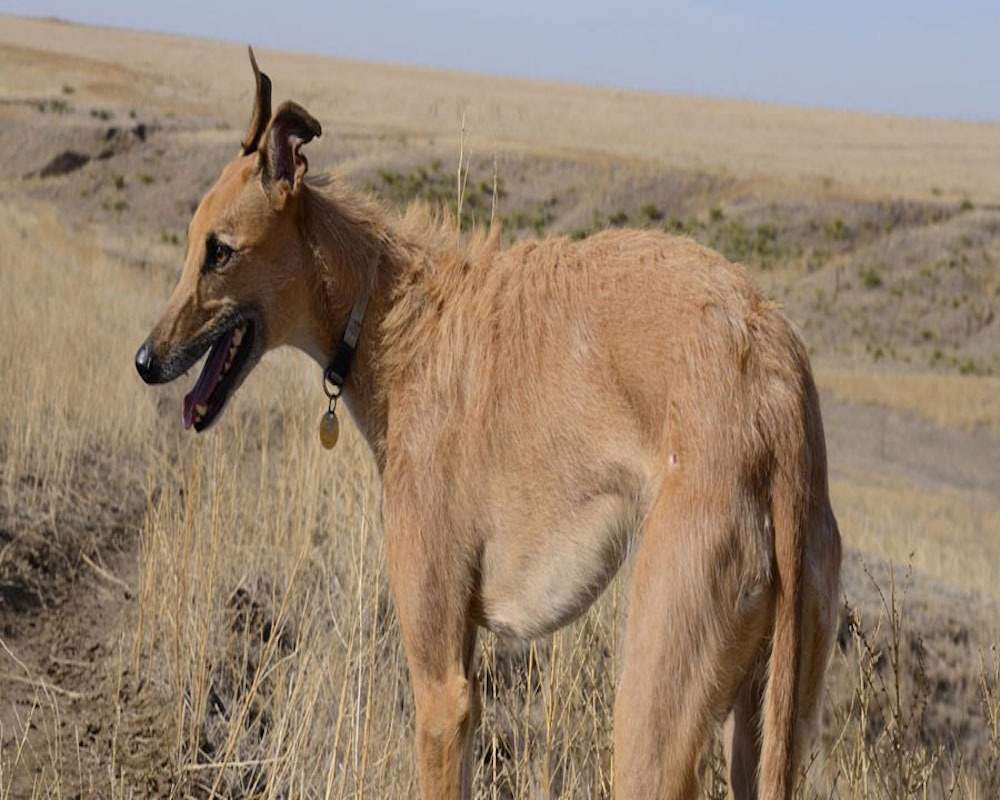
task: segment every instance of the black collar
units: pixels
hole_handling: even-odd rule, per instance
[[[368,300],[368,292],[366,289],[353,307],[344,333],[331,360],[324,371],[324,389],[329,397],[333,399],[339,396],[346,381],[357,345]]]

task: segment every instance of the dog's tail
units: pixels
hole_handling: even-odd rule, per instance
[[[771,511],[774,539],[776,601],[769,674],[763,709],[762,747],[759,778],[760,800],[790,800],[795,786],[798,764],[798,743],[807,734],[799,705],[805,655],[803,651],[803,609],[805,604],[804,557],[810,525],[822,523],[827,481],[825,445],[819,411],[819,399],[804,350],[794,347],[799,362],[793,372],[786,375],[783,409],[777,409],[772,430],[774,446],[774,461],[771,482]]]
[[[780,470],[773,487],[772,509],[777,573],[776,608],[767,688],[764,704],[760,791],[761,800],[786,800],[791,797],[796,767],[796,726],[798,715],[798,692],[801,651],[802,557],[805,517],[804,498],[796,482]]]

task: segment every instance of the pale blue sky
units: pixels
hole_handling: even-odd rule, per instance
[[[351,3],[169,0],[149,3],[139,0],[0,0],[0,11],[194,35],[267,47],[515,76],[565,80],[593,84],[890,113],[1000,121],[1000,0],[929,2],[925,0],[840,0],[818,3],[807,0],[758,0],[752,4],[721,0],[576,0],[493,0],[483,4],[462,0],[373,0]]]

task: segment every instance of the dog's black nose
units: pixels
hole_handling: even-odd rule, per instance
[[[157,378],[157,369],[156,362],[151,345],[148,339],[140,346],[135,356],[135,366],[141,378],[147,383],[154,383]]]

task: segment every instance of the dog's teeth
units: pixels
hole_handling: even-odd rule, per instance
[[[208,407],[207,409],[207,404],[199,404],[195,406],[195,410],[199,416],[203,416],[207,413]]]
[[[234,347],[239,345],[241,343],[244,333],[244,329],[241,325],[241,327],[237,328],[234,334],[233,339],[233,343]]]

